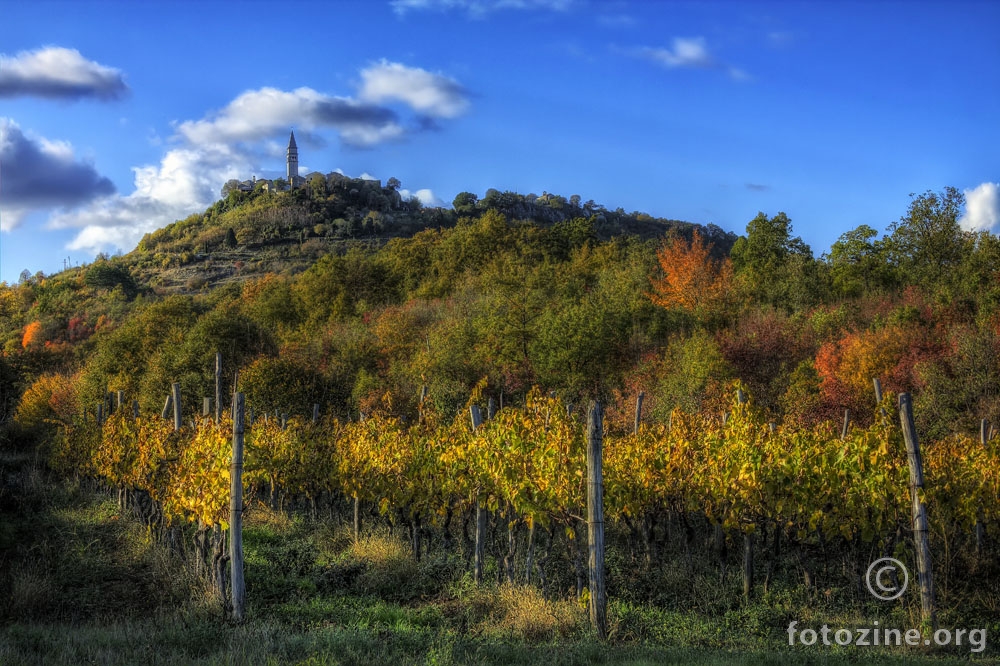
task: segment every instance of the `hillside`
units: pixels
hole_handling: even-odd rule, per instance
[[[148,236],[134,253],[0,289],[0,463],[10,463],[9,490],[0,484],[0,512],[56,527],[50,536],[18,521],[0,536],[0,558],[18,567],[0,580],[6,618],[54,618],[100,629],[104,608],[91,600],[102,585],[135,614],[134,627],[163,609],[119,585],[152,569],[151,585],[178,598],[179,620],[213,636],[231,627],[217,619],[225,598],[223,532],[230,523],[230,390],[243,394],[249,411],[245,463],[248,616],[280,632],[333,624],[371,639],[371,630],[420,624],[420,641],[385,655],[437,653],[439,640],[471,642],[442,648],[457,663],[474,662],[500,638],[528,651],[541,641],[563,640],[588,653],[585,496],[588,419],[602,424],[609,634],[629,650],[698,649],[784,654],[794,621],[803,647],[817,625],[919,627],[917,594],[876,607],[863,582],[870,561],[886,553],[913,563],[908,458],[894,410],[897,394],[909,392],[922,449],[938,617],[943,627],[968,628],[976,643],[941,649],[949,655],[996,654],[984,639],[996,626],[1000,454],[991,430],[1000,420],[1000,240],[988,233],[967,233],[957,223],[961,194],[950,189],[919,195],[884,237],[864,225],[846,233],[818,259],[783,214],[757,214],[731,245],[712,246],[712,230],[609,213],[513,215],[543,205],[498,194],[456,199],[457,210],[367,209],[370,237],[320,235],[332,214],[306,192],[230,194],[210,210]],[[67,602],[58,593],[76,561],[93,573]],[[54,631],[41,641],[48,654],[64,654]],[[669,237],[627,231],[673,227]],[[490,417],[470,429],[473,405]],[[203,416],[205,400],[218,409],[219,422]],[[13,631],[18,656],[33,648]],[[161,417],[169,391],[175,419]],[[121,547],[142,533],[137,551]],[[873,378],[885,394],[876,405]]]
[[[211,384],[207,360],[217,348],[226,355],[227,371],[299,377],[287,390],[311,405],[316,396],[343,415],[390,397],[401,414],[410,413],[424,383],[446,413],[463,404],[470,388],[486,376],[493,390],[522,400],[533,384],[556,390],[573,400],[596,395],[612,398],[644,389],[650,411],[664,418],[675,405],[693,411],[717,404],[720,387],[739,379],[773,417],[816,423],[847,409],[866,420],[872,376],[882,377],[888,391],[916,390],[922,425],[939,434],[957,426],[973,429],[980,418],[1000,419],[1000,378],[992,369],[958,383],[973,368],[993,368],[1000,303],[995,275],[1000,249],[996,236],[963,232],[957,224],[959,192],[921,194],[882,240],[868,226],[851,230],[820,258],[796,236],[785,214],[753,217],[744,236],[619,210],[550,195],[531,197],[491,190],[481,199],[466,192],[456,197],[454,209],[425,208],[375,181],[351,181],[338,176],[291,192],[232,192],[205,211],[147,235],[134,252],[0,289],[4,421],[10,420],[23,391],[47,372],[74,379],[73,409],[77,410],[108,389],[128,391],[150,408],[162,402],[162,387],[180,379],[186,390],[201,396]],[[279,388],[259,397],[272,410]]]
[[[447,229],[455,226],[460,218],[479,215],[488,210],[499,210],[508,220],[547,227],[576,218],[589,220],[596,240],[631,235],[646,240],[662,238],[673,230],[689,232],[697,227],[717,244],[719,253],[727,253],[736,236],[713,226],[706,228],[684,222],[653,217],[644,213],[609,210],[591,201],[581,204],[579,196],[529,195],[489,190],[481,200],[468,192],[458,195],[456,208],[427,208],[414,198],[405,201],[397,190],[401,184],[392,178],[385,187],[378,180],[350,179],[332,172],[325,177],[316,177],[294,191],[276,192],[259,187],[249,193],[224,187],[223,198],[204,211],[148,234],[124,260],[140,283],[162,292],[189,292],[269,273],[299,273],[326,253],[343,253],[353,247],[376,249],[394,238],[405,238],[427,229]]]

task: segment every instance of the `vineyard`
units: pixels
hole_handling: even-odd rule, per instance
[[[279,509],[351,522],[356,539],[369,521],[405,532],[415,560],[435,550],[459,554],[480,581],[484,556],[493,559],[498,580],[536,586],[546,596],[586,595],[586,418],[574,407],[534,389],[523,404],[497,409],[480,384],[462,412],[448,419],[424,399],[418,418],[410,422],[383,411],[352,420],[286,418],[274,415],[247,418],[244,476],[248,508],[261,501]],[[868,562],[886,555],[913,562],[906,448],[891,396],[876,407],[873,425],[863,428],[827,424],[806,428],[768,422],[736,386],[729,411],[719,416],[674,411],[668,423],[642,423],[638,407],[634,431],[604,434],[604,509],[612,540],[638,568],[655,566],[662,551],[681,552],[685,559],[714,558],[724,567],[728,543],[741,543],[745,597],[761,586],[753,577],[763,571],[764,590],[793,552],[803,587],[815,587],[847,570],[859,589]],[[225,597],[224,544],[229,517],[232,420],[225,414],[217,422],[208,415],[175,429],[173,421],[118,408],[101,425],[93,420],[66,426],[51,448],[51,465],[63,473],[92,477],[117,490],[120,501],[165,541],[183,549],[185,530],[193,530],[200,565]],[[925,487],[923,494],[935,539],[952,554],[964,549],[985,556],[987,529],[1000,518],[1000,449],[985,433],[981,438],[959,434],[923,444]],[[489,550],[473,558],[482,529],[492,529]],[[937,559],[945,581],[957,559]],[[486,407],[486,418],[478,423],[479,404]]]

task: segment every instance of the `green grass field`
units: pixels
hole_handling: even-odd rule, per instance
[[[228,622],[206,586],[179,557],[154,540],[143,527],[119,515],[115,500],[83,483],[51,480],[29,454],[7,454],[0,461],[0,620],[0,664],[515,664],[900,664],[997,663],[998,650],[991,644],[978,655],[966,647],[934,652],[902,648],[788,647],[786,628],[792,618],[803,626],[866,627],[866,609],[837,598],[837,593],[812,595],[776,584],[752,604],[740,603],[736,573],[723,578],[666,564],[657,574],[662,603],[640,602],[612,595],[609,607],[610,641],[600,644],[589,630],[585,609],[568,594],[548,600],[532,587],[474,586],[459,556],[433,554],[417,564],[404,543],[381,528],[355,543],[345,525],[288,516],[260,507],[251,512],[245,532],[248,621],[238,626]],[[912,627],[914,608],[902,604],[880,614],[886,626]],[[963,626],[960,611],[943,612],[941,626]],[[609,558],[612,576],[626,565]],[[987,640],[1000,630],[994,613]]]

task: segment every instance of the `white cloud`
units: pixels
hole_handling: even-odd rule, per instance
[[[493,12],[505,10],[518,10],[565,11],[569,9],[575,4],[575,0],[391,0],[390,4],[396,13],[401,16],[414,11],[436,11],[440,12],[455,11],[466,12],[471,18],[483,18]]]
[[[88,250],[95,253],[107,249],[131,250],[145,234],[205,208],[218,198],[223,183],[232,178],[246,178],[254,166],[250,155],[218,145],[199,148],[186,147],[169,150],[158,165],[133,168],[135,190],[129,195],[102,198],[79,210],[58,214],[49,220],[48,227],[58,229],[81,229],[67,247],[72,250]]]
[[[120,71],[86,59],[75,49],[50,46],[32,51],[23,51],[12,57],[0,55],[0,97],[31,96],[59,99],[77,99],[91,97],[104,100],[110,100],[122,97],[129,91]]]
[[[115,189],[110,180],[99,174],[91,164],[77,161],[71,143],[25,134],[14,120],[0,117],[0,167],[4,168],[0,185],[0,229],[10,231],[20,225],[26,215],[32,211],[74,207],[113,193]]]
[[[674,38],[671,48],[661,47],[643,47],[635,49],[626,50],[625,53],[646,59],[668,69],[712,69],[725,71],[735,81],[749,81],[753,78],[743,69],[726,63],[718,59],[709,49],[704,37],[699,36],[688,38]]]
[[[390,109],[348,98],[325,95],[307,87],[289,91],[266,87],[258,90],[244,92],[222,109],[200,120],[182,122],[177,127],[177,133],[192,143],[220,142],[224,143],[260,141],[292,126],[310,131],[326,128],[337,129],[345,143],[360,146],[369,146],[389,140],[400,138],[405,132],[396,113]]]
[[[985,182],[970,190],[964,190],[966,201],[965,214],[958,220],[961,227],[968,231],[990,231],[996,234],[1000,229],[1000,184],[992,182]]]
[[[707,48],[703,36],[694,38],[674,38],[672,49],[664,48],[644,48],[640,50],[642,55],[653,61],[670,68],[689,67],[709,67],[715,63]]]
[[[383,60],[361,71],[362,83],[359,95],[362,100],[377,104],[394,101],[404,102],[419,113],[436,118],[454,118],[468,110],[469,101],[463,88],[454,79],[419,68],[409,67]]]
[[[398,191],[402,199],[407,200],[414,198],[418,199],[424,206],[433,207],[439,207],[444,205],[444,201],[434,194],[432,190],[425,188],[419,189],[413,192],[404,188]]]

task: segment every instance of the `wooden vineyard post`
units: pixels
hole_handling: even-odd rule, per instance
[[[312,420],[312,424],[314,425],[318,423],[319,417],[320,405],[313,403]]]
[[[174,430],[176,431],[180,430],[182,426],[181,395],[181,387],[179,383],[172,383],[172,399],[174,422]]]
[[[936,622],[930,548],[928,536],[928,524],[925,505],[920,499],[924,484],[922,468],[922,460],[913,416],[911,395],[903,392],[899,397],[899,414],[907,451],[910,476],[910,486],[914,545],[917,555],[918,577],[920,592],[922,620],[925,626],[936,629]]]
[[[206,417],[210,416],[211,412],[211,397],[203,397],[203,409],[202,416]]]
[[[485,498],[478,497],[476,507],[476,519],[474,565],[474,581],[477,585],[482,583],[484,565],[489,516],[485,505]],[[474,433],[483,422],[481,409],[476,405],[472,405],[470,409],[472,428]]]
[[[132,404],[133,418],[138,419],[140,415],[140,404],[138,400],[133,400]]]
[[[749,531],[743,533],[744,545],[743,574],[743,595],[745,599],[749,600],[753,592],[754,580],[754,533]],[[748,400],[742,389],[737,389],[737,400],[739,404],[745,404]]]
[[[245,604],[244,562],[242,542],[243,487],[242,482],[243,463],[245,402],[243,393],[236,393],[234,397],[233,414],[233,443],[231,477],[230,528],[230,553],[233,619],[238,622],[244,620]]]
[[[645,395],[643,391],[639,391],[636,401],[634,424],[634,434],[638,434],[641,421],[642,408]]]
[[[221,381],[222,369],[222,357],[220,352],[216,352],[215,359],[215,421],[217,425],[220,421],[221,417],[222,391],[222,385]]]
[[[977,510],[977,519],[975,527],[976,545],[976,550],[977,556],[982,556],[985,546],[985,527],[981,505]],[[982,446],[986,448],[989,441],[989,432],[990,426],[988,420],[984,418],[981,420],[980,429],[980,441]]]
[[[603,416],[600,401],[595,401],[590,407],[587,425],[587,509],[588,529],[589,609],[591,623],[601,641],[607,638],[607,621],[606,614],[607,598],[604,574],[604,559],[605,551],[604,534],[602,449],[603,441]]]
[[[873,378],[873,385],[875,393],[876,403],[877,405],[881,405],[883,397],[881,382],[878,378]],[[882,419],[886,419],[886,414],[885,410],[880,407],[880,414]]]
[[[172,408],[172,394],[168,393],[167,397],[165,401],[164,406],[161,412],[161,419],[168,419],[170,416]]]
[[[850,413],[849,409],[845,409],[841,434],[841,440],[846,440],[849,430],[850,422]]]

